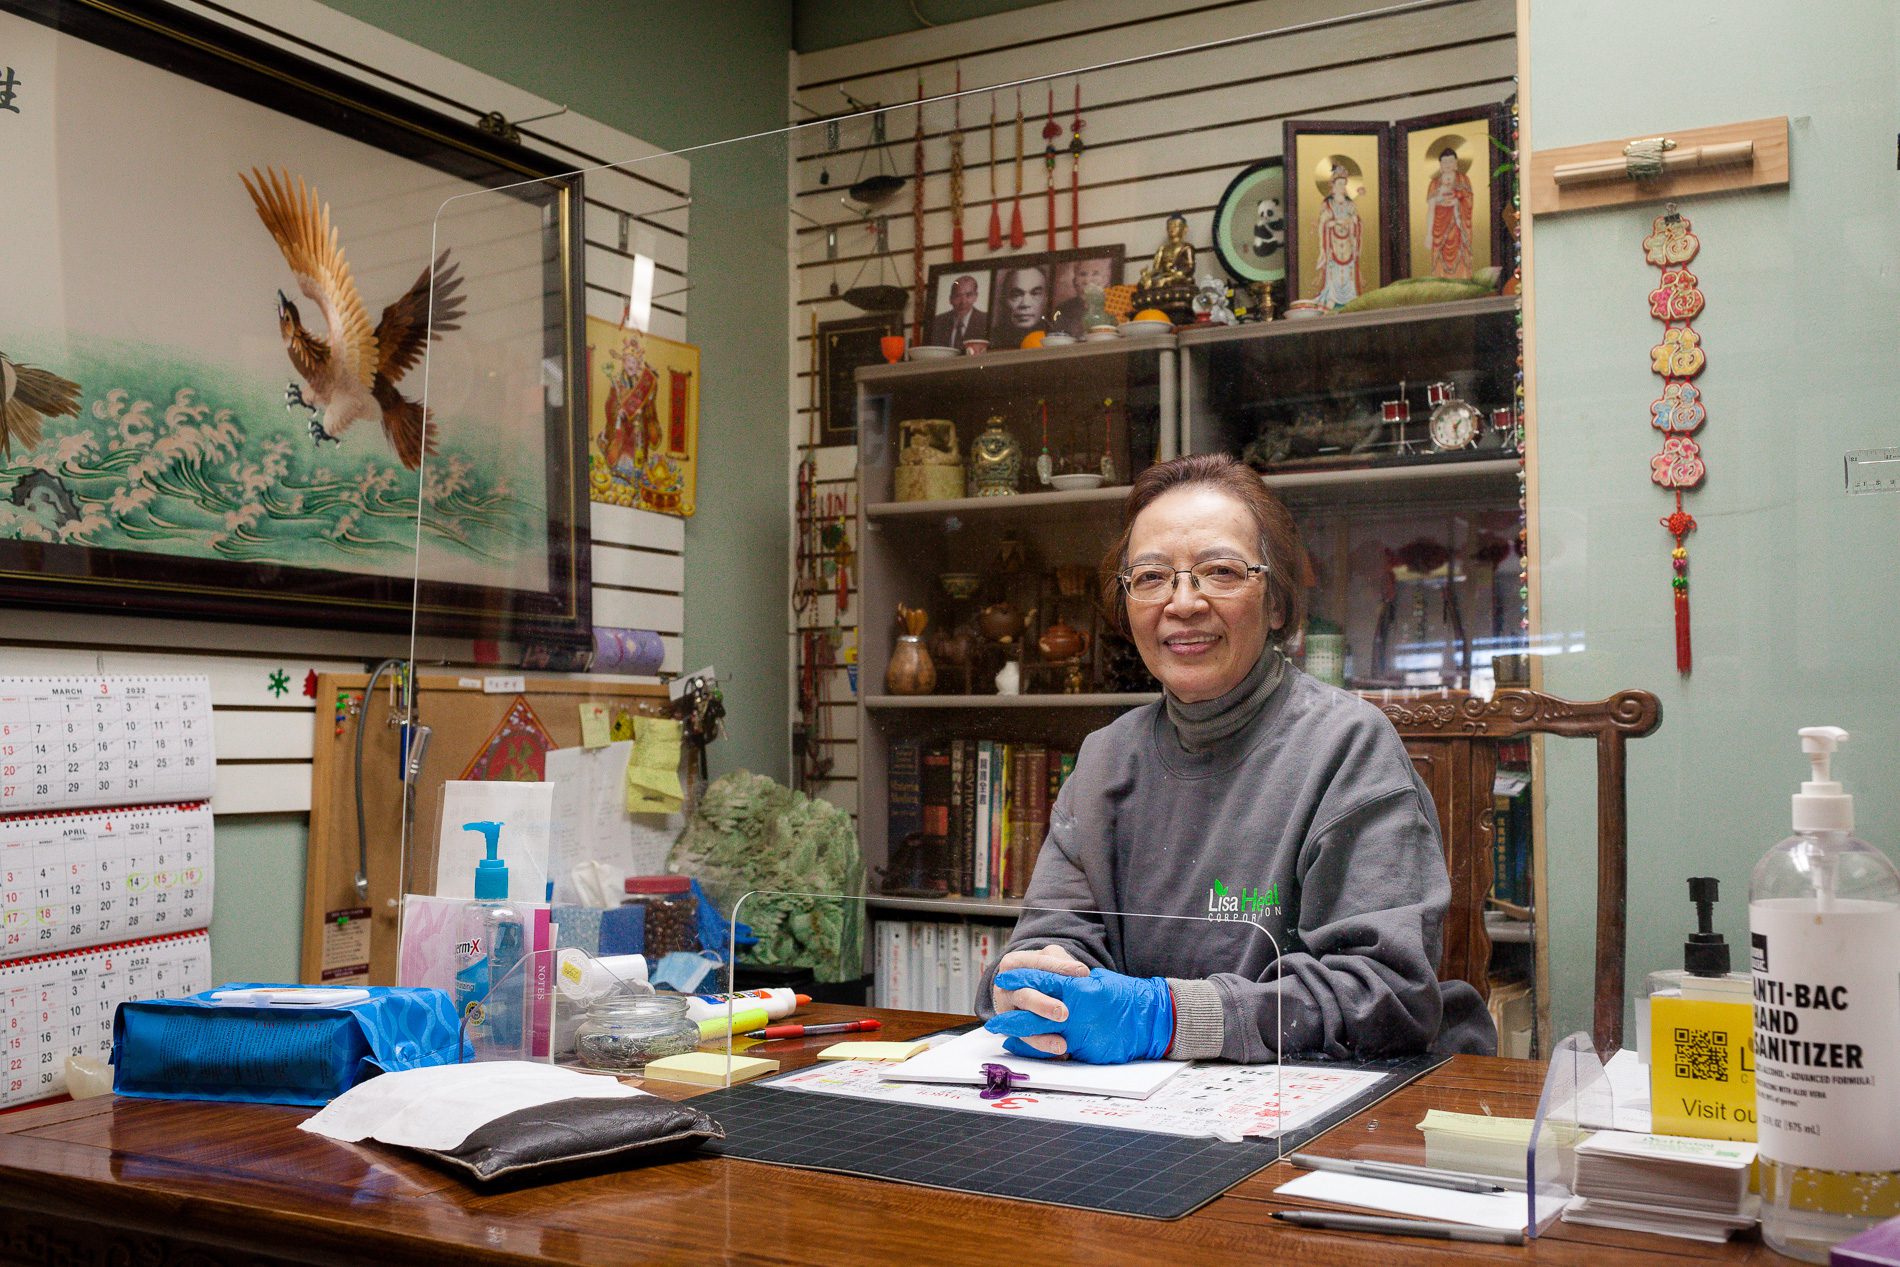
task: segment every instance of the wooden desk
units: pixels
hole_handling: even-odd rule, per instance
[[[730,1263],[766,1264],[899,1263],[1174,1264],[1206,1261],[1357,1265],[1488,1260],[1547,1263],[1787,1262],[1750,1237],[1722,1246],[1565,1225],[1523,1249],[1290,1228],[1271,1219],[1275,1187],[1300,1172],[1278,1163],[1181,1221],[1159,1222],[708,1157],[508,1192],[484,1195],[441,1171],[380,1145],[345,1145],[293,1129],[310,1111],[287,1107],[101,1098],[0,1116],[0,1263],[221,1265],[276,1262],[349,1264]],[[1417,1143],[1414,1127],[1428,1107],[1527,1116],[1541,1085],[1541,1067],[1527,1062],[1461,1057],[1340,1126],[1312,1146],[1333,1155],[1365,1156]],[[913,1038],[966,1018],[886,1011],[884,1038]],[[805,1064],[833,1038],[772,1045],[787,1068]],[[848,1019],[862,1010],[817,1006],[812,1019]],[[681,1099],[696,1089],[655,1082],[650,1089]]]

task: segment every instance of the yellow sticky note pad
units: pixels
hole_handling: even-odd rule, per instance
[[[726,1084],[729,1057],[723,1051],[711,1052],[693,1052],[650,1061],[645,1067],[645,1078],[707,1086],[721,1086]],[[777,1071],[780,1063],[774,1059],[735,1055],[730,1058],[730,1080],[735,1083],[751,1080]]]
[[[818,1054],[817,1060],[858,1060],[888,1062],[901,1062],[927,1049],[928,1043],[921,1041],[856,1041],[833,1044]]]
[[[583,703],[579,705],[582,747],[590,749],[607,746],[611,741],[611,721],[607,705],[603,703]]]

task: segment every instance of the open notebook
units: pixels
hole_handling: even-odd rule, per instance
[[[1027,1091],[1059,1091],[1145,1099],[1188,1066],[1180,1061],[1141,1061],[1118,1065],[1097,1065],[1063,1059],[1040,1060],[1009,1055],[1003,1048],[1004,1036],[978,1028],[880,1072],[885,1080],[981,1085],[985,1080],[981,1068],[984,1063],[999,1064],[1028,1077],[1014,1088]]]

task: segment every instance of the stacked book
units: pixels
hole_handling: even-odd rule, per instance
[[[903,738],[890,745],[888,841],[894,857],[900,843],[917,834],[942,841],[942,865],[931,877],[934,890],[946,896],[1021,898],[1048,828],[1050,806],[1074,765],[1075,754],[1038,744],[981,739],[930,741]]]
[[[986,970],[1001,959],[1010,928],[1005,925],[934,920],[878,921],[873,926],[874,976],[873,1007],[968,1014],[973,1010],[978,986]]]
[[[1758,1148],[1752,1143],[1600,1130],[1576,1147],[1575,1198],[1562,1215],[1566,1222],[1624,1229],[1718,1243],[1755,1224],[1760,1199],[1749,1194],[1750,1175]]]

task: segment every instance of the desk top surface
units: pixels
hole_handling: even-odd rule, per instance
[[[502,1193],[481,1193],[448,1174],[383,1145],[345,1145],[294,1129],[311,1110],[279,1106],[102,1098],[0,1115],[0,1261],[147,1261],[170,1261],[185,1246],[203,1263],[258,1261],[258,1256],[321,1263],[724,1263],[819,1264],[854,1259],[911,1263],[1029,1260],[1041,1264],[1175,1263],[1208,1260],[1294,1261],[1316,1265],[1522,1261],[1549,1263],[1786,1262],[1750,1235],[1720,1246],[1563,1224],[1527,1247],[1499,1247],[1294,1228],[1271,1219],[1272,1211],[1309,1204],[1276,1198],[1274,1189],[1302,1171],[1278,1162],[1181,1221],[1160,1222],[706,1156]],[[1347,1122],[1308,1147],[1329,1155],[1395,1158],[1417,1150],[1416,1124],[1428,1109],[1529,1116],[1541,1084],[1540,1064],[1461,1056]],[[887,1039],[919,1036],[968,1019],[927,1013],[883,1012]],[[784,1069],[807,1065],[834,1037],[771,1044]],[[864,1010],[816,1005],[811,1021],[849,1019]],[[701,1089],[653,1082],[647,1090],[684,1099]]]

